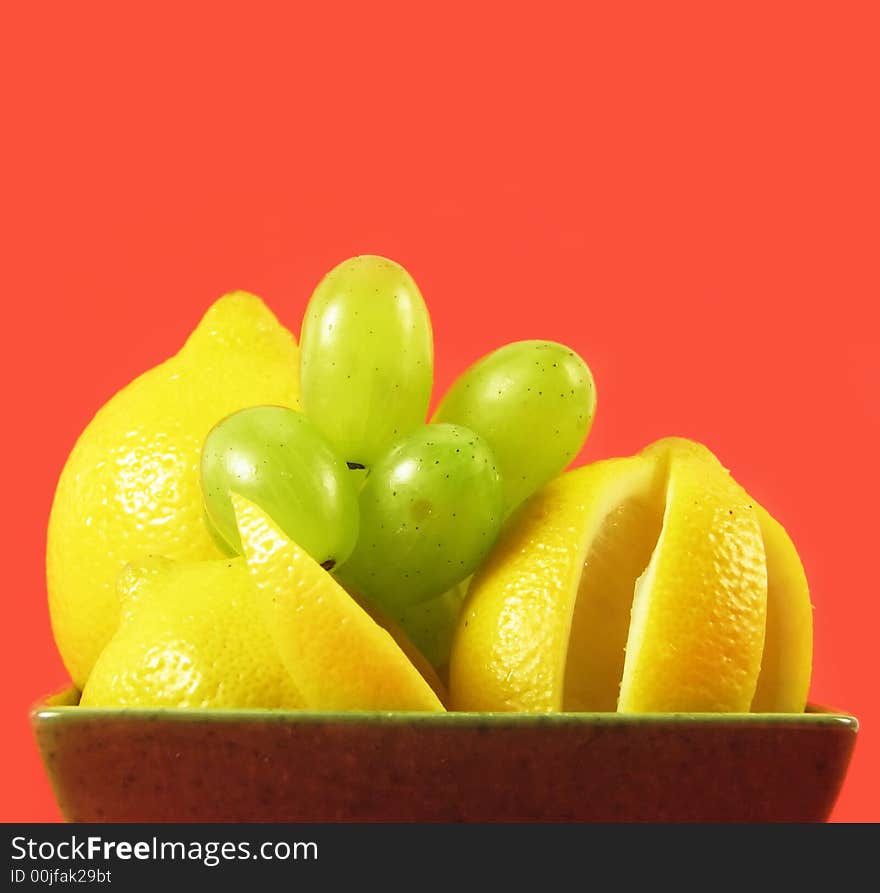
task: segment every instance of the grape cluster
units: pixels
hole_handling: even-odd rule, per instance
[[[351,589],[394,618],[402,618],[409,608],[439,596],[474,573],[491,549],[507,516],[525,499],[567,466],[587,438],[595,409],[595,388],[589,368],[573,350],[555,342],[531,340],[508,344],[476,362],[455,381],[428,424],[426,420],[433,382],[433,339],[429,313],[416,283],[402,266],[379,256],[358,256],[344,262],[325,275],[309,301],[301,331],[301,412],[270,406],[247,408],[223,420],[209,434],[202,450],[201,477],[207,522],[219,544],[232,555],[241,549],[229,492],[238,492],[262,507],[286,534]]]

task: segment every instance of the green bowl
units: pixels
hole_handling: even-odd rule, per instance
[[[855,717],[812,706],[803,714],[657,714],[571,713],[548,715],[500,714],[327,713],[247,710],[243,711],[78,708],[75,690],[43,700],[30,715],[39,749],[63,815],[70,821],[221,822],[443,821],[448,822],[539,821],[824,821],[831,811],[847,770],[858,727]]]

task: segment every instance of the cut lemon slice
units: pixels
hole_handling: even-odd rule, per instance
[[[517,514],[470,587],[453,644],[450,666],[450,698],[454,709],[549,711],[565,710],[678,711],[747,711],[755,692],[763,647],[767,596],[766,562],[758,516],[747,496],[719,464],[703,461],[696,446],[692,454],[658,449],[629,458],[606,460],[560,476],[531,499]]]
[[[806,704],[812,668],[812,608],[807,579],[797,551],[786,531],[762,506],[750,499],[749,503],[754,506],[760,526],[766,557],[768,585],[765,636],[760,672],[751,708],[752,712],[802,712]],[[721,463],[708,448],[696,442],[682,438],[670,437],[656,442],[645,449],[642,454],[667,456],[673,454],[688,456],[720,467]]]
[[[601,461],[558,477],[529,500],[512,519],[486,563],[474,577],[460,617],[450,656],[450,698],[453,709],[545,712],[566,709],[614,709],[621,674],[634,580],[648,561],[659,530],[651,494],[663,507],[657,461],[638,456]]]
[[[748,712],[755,691],[763,648],[767,590],[766,561],[758,519],[746,493],[721,468],[690,455],[674,453],[668,456],[666,502],[662,529],[648,566],[636,583],[618,706],[620,712]]]
[[[283,663],[309,710],[390,710],[444,711],[438,696],[389,633],[369,616],[334,578],[297,545],[286,538],[260,508],[235,493],[232,498],[245,557]]]
[[[784,528],[760,506],[756,505],[767,557],[768,587],[766,634],[760,675],[751,708],[753,712],[802,712],[806,705],[812,669],[812,608],[806,575],[795,547]]]

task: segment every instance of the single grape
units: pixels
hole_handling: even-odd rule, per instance
[[[305,416],[288,408],[273,406],[256,406],[234,413],[217,424],[208,434],[201,454],[201,483],[207,517],[217,534],[238,554],[242,550],[229,493],[233,491],[248,498],[268,513],[283,532],[328,569],[345,561],[353,549],[358,534],[358,510],[356,485],[347,466],[334,452],[323,436]]]
[[[300,371],[301,399],[304,411],[345,461],[372,467],[393,440],[425,422],[433,382],[433,342],[429,314],[416,283],[403,267],[383,257],[367,255],[348,259],[329,272],[318,285],[306,309],[301,336]]]
[[[449,658],[453,637],[469,582],[470,576],[439,596],[412,606],[405,611],[399,620],[399,624],[412,642],[437,671],[441,678],[445,680],[447,676]]]
[[[491,450],[478,435],[458,425],[424,425],[397,440],[371,471],[359,494],[361,531],[354,551],[340,573],[340,579],[399,621],[410,606],[439,595],[473,573],[495,542],[502,520],[502,483]]]
[[[507,514],[532,493],[565,469],[581,449],[592,425],[596,400],[595,386],[591,372],[582,358],[568,347],[554,342],[530,340],[510,343],[477,361],[456,380],[441,402],[431,421],[464,425],[483,437],[496,457],[504,484],[504,509]]]
[[[234,557],[238,554],[219,532],[208,513],[203,500],[203,509],[202,518],[208,533],[214,543],[223,554],[228,557]]]

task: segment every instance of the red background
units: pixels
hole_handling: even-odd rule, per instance
[[[101,403],[136,374],[176,351],[211,300],[234,287],[258,292],[296,332],[306,300],[321,274],[348,254],[374,252],[396,258],[413,272],[434,313],[438,392],[475,357],[512,338],[541,337],[567,341],[587,358],[597,379],[600,412],[582,459],[632,452],[658,436],[675,433],[703,439],[789,528],[804,557],[815,603],[814,700],[850,710],[863,720],[859,745],[834,817],[843,820],[880,820],[880,699],[877,692],[877,434],[880,427],[878,41],[868,4],[755,4],[463,4],[373,3],[356,6],[325,2],[225,14],[220,6],[107,4],[7,4],[0,25],[2,311],[4,561],[2,817],[8,821],[58,818],[26,721],[27,706],[66,679],[51,639],[44,594],[44,531],[56,478],[75,437]]]

